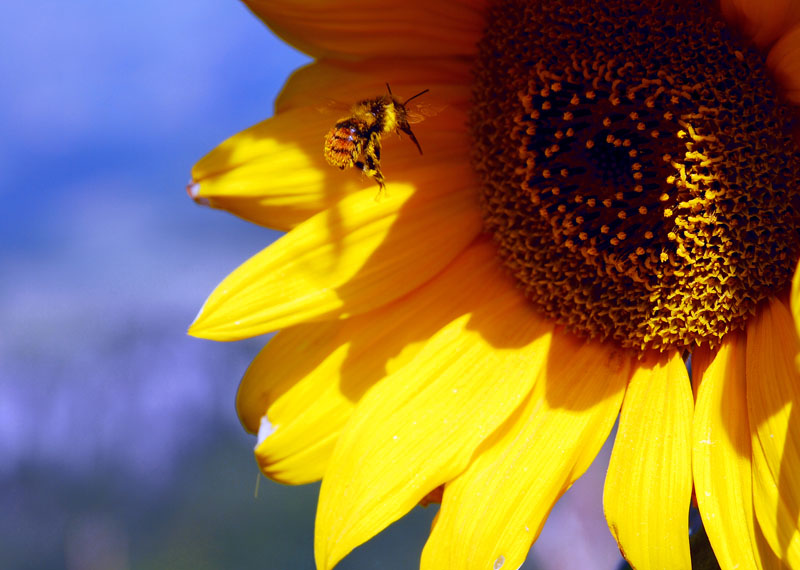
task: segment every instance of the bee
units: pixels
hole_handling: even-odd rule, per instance
[[[360,101],[353,105],[350,111],[350,116],[339,119],[325,137],[324,155],[328,163],[342,170],[355,166],[379,185],[379,194],[385,190],[385,179],[381,170],[381,136],[394,132],[407,134],[422,155],[422,149],[410,127],[410,119],[416,117],[407,110],[408,102],[430,91],[425,89],[402,102],[393,95],[387,82],[388,94]]]

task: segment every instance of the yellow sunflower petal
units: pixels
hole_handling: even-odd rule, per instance
[[[223,142],[199,161],[192,170],[193,179],[198,183],[210,176],[250,162],[280,162],[273,174],[279,184],[287,175],[284,171],[286,166],[293,166],[289,156],[283,157],[280,153],[296,148],[304,149],[309,157],[319,157],[318,164],[323,164],[322,153],[323,139],[330,126],[343,115],[347,115],[352,105],[362,99],[385,94],[387,79],[365,64],[357,65],[338,62],[323,61],[310,64],[296,71],[289,80],[276,101],[276,116],[243,131]],[[469,101],[469,68],[464,62],[435,59],[422,62],[410,62],[406,60],[387,60],[371,62],[376,64],[385,63],[392,66],[392,87],[397,97],[408,97],[425,88],[431,89],[423,97],[408,105],[413,110],[419,104],[430,111],[419,125],[414,126],[421,143],[426,142],[421,134],[427,127],[432,132],[458,127],[463,134],[465,118],[463,109]],[[410,147],[409,155],[419,157],[416,147],[406,141],[406,146]],[[425,144],[425,151],[430,152],[437,150],[437,145]],[[398,137],[386,136],[387,141]]]
[[[368,388],[409,361],[431,335],[455,318],[469,311],[470,292],[462,286],[471,280],[504,279],[492,245],[481,239],[451,263],[441,274],[412,293],[378,310],[346,320],[302,325],[283,330],[270,341],[252,363],[242,381],[237,398],[237,407],[243,423],[250,432],[258,431],[264,415],[268,418],[255,451],[256,457],[264,472],[274,479],[286,483],[305,483],[321,478],[339,432]]]
[[[693,425],[693,469],[696,498],[706,532],[722,570],[762,569],[756,538],[753,507],[750,432],[747,416],[745,372],[746,352],[745,336],[739,333],[730,333],[714,357],[706,350],[699,349],[693,352],[692,368],[695,384],[699,383]]]
[[[323,139],[329,129],[346,111],[324,108],[328,100],[315,90],[318,108],[308,106],[291,108],[226,140],[200,160],[193,168],[189,193],[198,203],[229,211],[245,219],[277,229],[288,230],[317,213],[334,205],[344,197],[364,188],[378,189],[374,182],[354,169],[343,172],[327,164],[323,156]],[[409,181],[420,183],[433,176],[431,183],[444,179],[456,184],[472,177],[466,157],[468,152],[464,126],[466,115],[462,103],[467,97],[465,86],[429,83],[432,90],[427,104],[440,112],[413,128],[426,153],[420,156],[416,147],[405,137],[388,135],[383,138],[382,166],[390,191],[395,184]],[[365,96],[383,93],[386,86],[363,73],[357,82],[354,74],[353,83],[358,90],[349,103]],[[416,89],[420,85],[400,84],[400,88]],[[325,76],[327,70],[323,69],[315,74]]]
[[[760,528],[773,551],[792,568],[800,568],[800,533],[798,526],[800,507],[800,421],[795,403],[800,402],[800,379],[794,363],[798,348],[798,337],[788,308],[779,300],[773,300],[762,307],[748,325],[746,358],[747,398],[750,427],[752,433],[753,473],[753,498],[756,515]]]
[[[189,187],[190,196],[199,203],[226,210],[254,222],[279,229],[286,230],[336,202],[340,196],[357,189],[359,181],[358,177],[333,177],[324,163],[322,152],[322,138],[329,127],[323,119],[311,110],[298,110],[276,116],[247,129],[226,140],[200,160],[192,170],[192,182]],[[328,177],[333,185],[329,192],[321,191]]]
[[[346,113],[356,101],[386,93],[386,82],[390,83],[393,94],[402,101],[426,88],[431,91],[409,105],[412,110],[444,110],[444,105],[461,107],[469,104],[472,76],[471,61],[463,59],[431,57],[413,59],[397,57],[355,62],[328,60],[315,61],[293,72],[274,103],[276,114],[300,107],[311,107],[330,120],[330,114]],[[391,77],[380,71],[391,68]]]
[[[509,417],[528,394],[540,367],[544,365],[552,333],[551,326],[541,320],[515,288],[505,280],[491,279],[487,282],[467,283],[474,305],[471,313],[455,320],[434,335],[410,363],[385,379],[368,392],[343,431],[323,480],[317,516],[315,550],[319,570],[329,570],[350,551],[405,514],[429,492],[464,470],[478,445]]]
[[[791,291],[791,301],[790,305],[796,331],[800,339],[800,264],[799,262],[794,275]],[[800,353],[796,358],[795,362],[799,372],[800,370]]]
[[[555,335],[547,360],[526,403],[484,444],[466,471],[447,484],[437,522],[423,552],[421,570],[460,570],[520,567],[554,503],[587,468],[607,437],[616,419],[630,371],[630,362],[615,351],[598,343],[578,341],[568,334]]]
[[[796,0],[721,0],[722,11],[727,21],[736,27],[746,37],[762,48],[768,47],[784,34],[791,26],[800,21],[800,3]]]
[[[347,197],[335,207],[309,219],[234,271],[212,293],[189,331],[191,335],[218,340],[233,340],[254,336],[307,321],[344,317],[363,313],[382,305],[412,290],[435,275],[472,241],[481,230],[481,220],[474,193],[465,188],[447,192],[444,184],[417,192],[413,186],[398,183],[393,185],[389,196],[376,201],[374,188]]]
[[[281,157],[274,163],[260,161],[248,163],[230,170],[213,174],[200,181],[192,180],[187,187],[188,195],[199,205],[224,210],[250,222],[283,231],[288,231],[298,224],[335,203],[339,193],[348,192],[342,189],[324,196],[317,191],[324,178],[324,171],[316,170],[299,149],[279,146],[279,151],[273,155],[286,157],[296,166],[288,166],[281,176],[284,182],[271,186],[268,172],[273,171],[275,165],[280,163]],[[357,180],[340,180],[353,185],[347,188],[351,192],[357,190]],[[271,120],[270,126],[279,128],[278,121]]]
[[[679,354],[675,353],[665,361],[649,355],[640,363],[627,388],[604,489],[604,508],[609,526],[627,560],[638,570],[691,569],[688,534],[688,514],[692,488],[691,465],[691,429],[693,398],[685,366]]]
[[[342,360],[347,346],[338,334],[342,326],[342,320],[322,323],[305,324],[280,331],[265,347],[251,364],[244,377],[237,396],[237,407],[242,421],[248,431],[259,433],[254,455],[263,472],[274,480],[288,484],[304,484],[321,478],[337,434],[336,423],[341,412],[336,396],[347,402],[346,396],[335,390],[336,379],[308,373],[318,367],[327,370],[327,364]],[[320,420],[334,423],[334,430],[329,430]]]
[[[402,54],[408,57],[427,56],[431,54],[448,55],[467,55],[475,52],[475,45],[483,29],[484,22],[483,9],[485,2],[480,0],[428,0],[424,2],[407,1],[390,3],[373,0],[329,0],[324,2],[293,0],[244,0],[245,4],[280,37],[297,48],[317,58],[332,56],[343,59],[355,59],[364,57]]]
[[[767,65],[772,71],[781,89],[781,93],[790,101],[796,105],[800,105],[800,24],[796,26],[778,40],[771,50],[767,58]]]

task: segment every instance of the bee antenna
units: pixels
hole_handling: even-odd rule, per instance
[[[386,84],[388,92],[389,92],[390,97],[393,97],[393,95],[390,87],[388,83],[388,81]]]
[[[412,100],[428,92],[431,89],[426,89],[414,95],[407,99],[406,100],[403,104],[404,105],[405,105]]]

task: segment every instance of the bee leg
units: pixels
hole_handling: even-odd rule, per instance
[[[408,122],[404,122],[398,125],[398,129],[409,136],[412,141],[417,147],[420,153],[423,154],[421,147],[413,132],[412,131]]]
[[[356,168],[360,169],[367,176],[374,179],[379,186],[379,191],[375,198],[377,202],[381,196],[385,194],[386,190],[385,180],[378,165],[370,158],[365,158],[364,162],[358,160],[355,164]]]
[[[364,150],[364,162],[361,168],[366,175],[374,179],[379,186],[379,192],[376,201],[386,190],[385,180],[380,167],[380,159],[381,149],[380,136],[376,133],[371,136]]]

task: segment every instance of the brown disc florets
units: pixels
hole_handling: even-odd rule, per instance
[[[509,0],[494,3],[477,61],[475,99],[470,121],[474,142],[474,163],[482,180],[485,228],[494,235],[501,257],[533,303],[550,318],[585,336],[610,339],[637,350],[715,346],[728,331],[741,328],[759,301],[786,288],[800,253],[798,226],[800,153],[790,134],[791,110],[779,102],[758,52],[737,42],[709,2]]]

